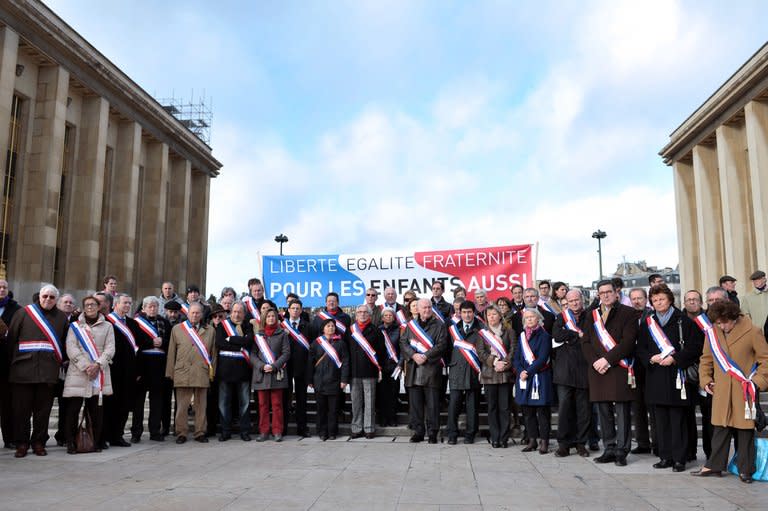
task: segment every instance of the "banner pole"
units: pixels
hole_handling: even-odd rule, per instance
[[[533,270],[533,276],[532,274],[533,282],[531,283],[531,287],[536,287],[536,282],[537,282],[536,278],[538,269],[539,247],[539,243],[537,240],[535,243],[535,250]]]
[[[258,277],[262,282],[262,284],[264,280],[263,276],[263,272],[262,257],[259,250],[258,252],[257,250],[257,271],[256,273]]]

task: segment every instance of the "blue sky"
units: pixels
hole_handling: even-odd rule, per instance
[[[765,42],[763,7],[757,2],[608,1],[568,2],[271,1],[253,2],[56,0],[47,4],[149,93],[159,97],[200,95],[204,91],[213,103],[212,148],[225,167],[212,185],[209,245],[208,293],[230,284],[240,291],[257,269],[256,253],[276,253],[275,234],[288,234],[287,253],[406,251],[539,242],[538,277],[586,284],[597,277],[597,261],[593,230],[605,229],[604,268],[613,269],[624,257],[661,266],[678,264],[672,174],[657,155],[671,132]]]

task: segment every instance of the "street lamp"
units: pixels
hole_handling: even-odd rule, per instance
[[[281,233],[281,234],[277,235],[274,239],[275,242],[279,243],[280,247],[280,254],[282,257],[283,253],[283,244],[288,242],[289,241],[288,237]]]
[[[592,233],[592,238],[597,239],[598,243],[598,247],[599,269],[600,275],[599,280],[602,280],[603,276],[602,262],[601,241],[603,239],[608,235],[603,231],[599,229]]]

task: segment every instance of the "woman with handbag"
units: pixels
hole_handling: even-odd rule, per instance
[[[82,300],[83,312],[79,316],[77,321],[71,324],[66,339],[66,349],[70,362],[64,385],[63,397],[69,398],[69,405],[66,409],[66,436],[68,453],[87,452],[83,445],[76,445],[75,439],[78,428],[78,418],[81,406],[84,402],[84,417],[89,417],[86,421],[86,431],[90,427],[91,441],[95,446],[95,440],[100,438],[103,418],[102,396],[112,394],[109,366],[115,351],[114,328],[99,312],[99,301],[93,296],[87,296]]]
[[[290,357],[290,341],[289,334],[280,327],[277,309],[271,308],[262,314],[262,321],[258,323],[259,329],[254,335],[255,339],[254,352],[251,358],[253,362],[253,389],[257,391],[259,407],[259,429],[260,435],[256,441],[263,442],[269,438],[270,428],[270,405],[272,414],[271,427],[272,433],[276,442],[281,442],[284,428],[283,392],[288,388],[288,380],[285,374],[285,367]]]
[[[708,324],[704,327],[707,333],[699,369],[700,387],[713,397],[712,414],[713,433],[712,440],[712,453],[702,469],[690,473],[698,477],[720,476],[727,467],[731,436],[735,436],[737,448],[737,464],[740,480],[745,483],[751,483],[756,464],[755,427],[756,409],[753,398],[759,399],[759,391],[768,389],[768,345],[762,332],[740,313],[739,306],[729,301],[717,301],[708,309],[708,316],[714,325]],[[700,316],[702,322],[706,318]]]

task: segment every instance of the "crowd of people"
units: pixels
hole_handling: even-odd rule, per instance
[[[768,389],[768,352],[764,332],[768,325],[768,290],[764,271],[751,274],[754,291],[739,299],[730,275],[705,292],[687,291],[681,308],[661,275],[651,275],[648,288],[633,288],[625,295],[620,278],[598,282],[596,298],[588,305],[581,290],[571,290],[562,282],[541,281],[536,288],[512,287],[510,296],[491,302],[481,289],[469,301],[464,288],[453,289],[454,303],[445,301],[443,283],[434,281],[429,299],[407,290],[399,304],[396,289],[369,289],[351,317],[340,306],[336,292],[325,296],[325,306],[310,314],[297,295],[289,296],[284,311],[266,297],[260,279],[250,279],[247,294],[240,299],[233,288],[225,288],[215,303],[202,301],[199,288],[191,284],[181,298],[170,281],[162,284],[160,296],[144,296],[139,305],[118,290],[117,278],[106,276],[103,289],[78,301],[45,284],[25,308],[14,300],[5,281],[0,280],[0,423],[5,447],[15,449],[15,456],[46,455],[49,419],[54,400],[58,398],[59,418],[55,441],[74,454],[81,410],[99,450],[142,442],[145,404],[149,398],[148,434],[151,441],[164,441],[172,432],[178,445],[191,440],[206,443],[212,435],[224,443],[236,432],[243,441],[251,441],[251,396],[254,391],[258,407],[257,441],[281,441],[287,432],[287,414],[292,410],[298,436],[311,437],[307,416],[308,391],[316,400],[316,433],[323,441],[337,438],[339,412],[348,392],[351,403],[350,438],[375,438],[377,426],[396,426],[401,381],[407,391],[410,442],[439,442],[441,406],[447,406],[447,421],[442,431],[449,445],[476,442],[482,395],[485,399],[491,448],[506,448],[517,443],[512,431],[520,430],[522,451],[549,454],[552,435],[551,412],[558,407],[555,456],[588,456],[602,444],[602,453],[593,461],[625,466],[629,454],[656,454],[655,468],[684,472],[687,463],[697,458],[696,406],[702,415],[702,445],[707,461],[693,476],[721,476],[727,465],[731,437],[735,437],[739,478],[748,484],[755,467],[755,427],[760,391]],[[130,441],[124,439],[130,415]],[[189,431],[189,412],[194,414],[193,429]]]

